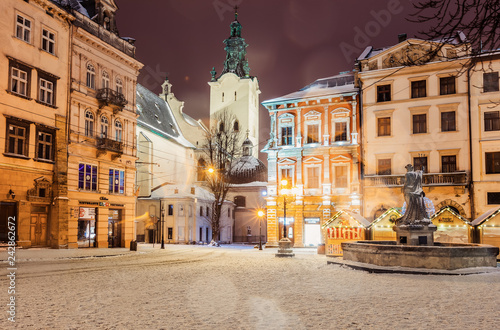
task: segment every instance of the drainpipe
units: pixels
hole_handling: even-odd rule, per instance
[[[470,176],[468,185],[471,213],[471,222],[475,217],[475,209],[474,188],[473,165],[473,156],[472,151],[473,153],[472,142],[472,134],[471,111],[471,89],[470,74],[472,67],[469,67],[467,71],[467,82],[468,90],[467,88],[468,108],[468,117],[469,151],[469,156]],[[476,235],[475,231],[478,229],[474,228],[473,231],[473,242]]]

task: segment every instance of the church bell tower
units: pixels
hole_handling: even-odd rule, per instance
[[[260,91],[257,78],[250,75],[250,68],[246,56],[246,47],[248,46],[242,36],[242,27],[238,19],[237,7],[235,7],[235,19],[230,25],[230,37],[224,40],[226,56],[222,73],[218,76],[214,66],[211,72],[210,91],[210,115],[211,117],[220,111],[226,110],[235,115],[237,122],[231,123],[236,130],[236,128],[242,132],[248,132],[248,138],[255,146],[259,146],[259,97]],[[258,158],[259,147],[252,150],[252,156]]]

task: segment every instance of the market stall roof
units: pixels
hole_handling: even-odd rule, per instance
[[[323,224],[322,228],[325,228],[337,219],[344,214],[346,215],[357,222],[365,228],[370,225],[370,222],[359,214],[345,210],[341,210],[336,213],[328,220]]]
[[[493,208],[484,213],[480,216],[474,220],[472,221],[471,225],[473,226],[477,226],[481,225],[486,222],[493,218],[500,213],[500,207],[496,208]]]
[[[445,207],[440,210],[432,215],[430,219],[432,221],[446,211],[450,212],[453,215],[465,223],[469,225],[471,225],[471,224],[467,219],[463,217],[450,207],[448,206],[446,207]]]
[[[391,208],[387,210],[373,221],[371,222],[367,228],[373,227],[374,225],[384,219],[385,217],[391,213],[393,213],[397,214],[398,217],[401,217],[403,214],[396,208]]]

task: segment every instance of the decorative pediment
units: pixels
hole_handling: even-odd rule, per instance
[[[352,159],[349,157],[343,155],[340,155],[330,158],[330,161],[335,162],[350,162]]]
[[[296,160],[289,158],[285,158],[278,161],[279,166],[280,165],[292,165],[296,163]]]
[[[321,113],[315,110],[312,110],[304,114],[304,117],[316,117],[321,116]]]
[[[27,197],[28,201],[31,201],[45,203],[50,203],[52,196],[52,183],[48,181],[45,177],[42,176],[34,180],[34,184],[33,188],[29,189],[27,192]]]
[[[323,161],[324,160],[316,157],[308,157],[304,159],[303,163],[322,163]]]

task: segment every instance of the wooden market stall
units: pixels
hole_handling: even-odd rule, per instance
[[[467,243],[472,242],[472,226],[470,222],[459,214],[449,206],[443,208],[431,216],[431,221],[437,226],[437,230],[434,234],[434,241],[442,243]]]
[[[323,229],[326,229],[326,256],[342,256],[342,250],[341,243],[353,241],[364,240],[366,236],[366,228],[370,223],[363,217],[358,214],[343,210],[341,210],[333,215],[323,226]]]
[[[396,241],[396,232],[393,230],[396,220],[402,216],[401,212],[395,208],[390,208],[374,220],[368,227],[370,235],[371,240],[383,241],[392,240]]]
[[[491,209],[483,214],[473,221],[472,220],[472,225],[475,229],[477,236],[478,240],[476,242],[483,244],[493,245],[500,248],[500,207]]]

